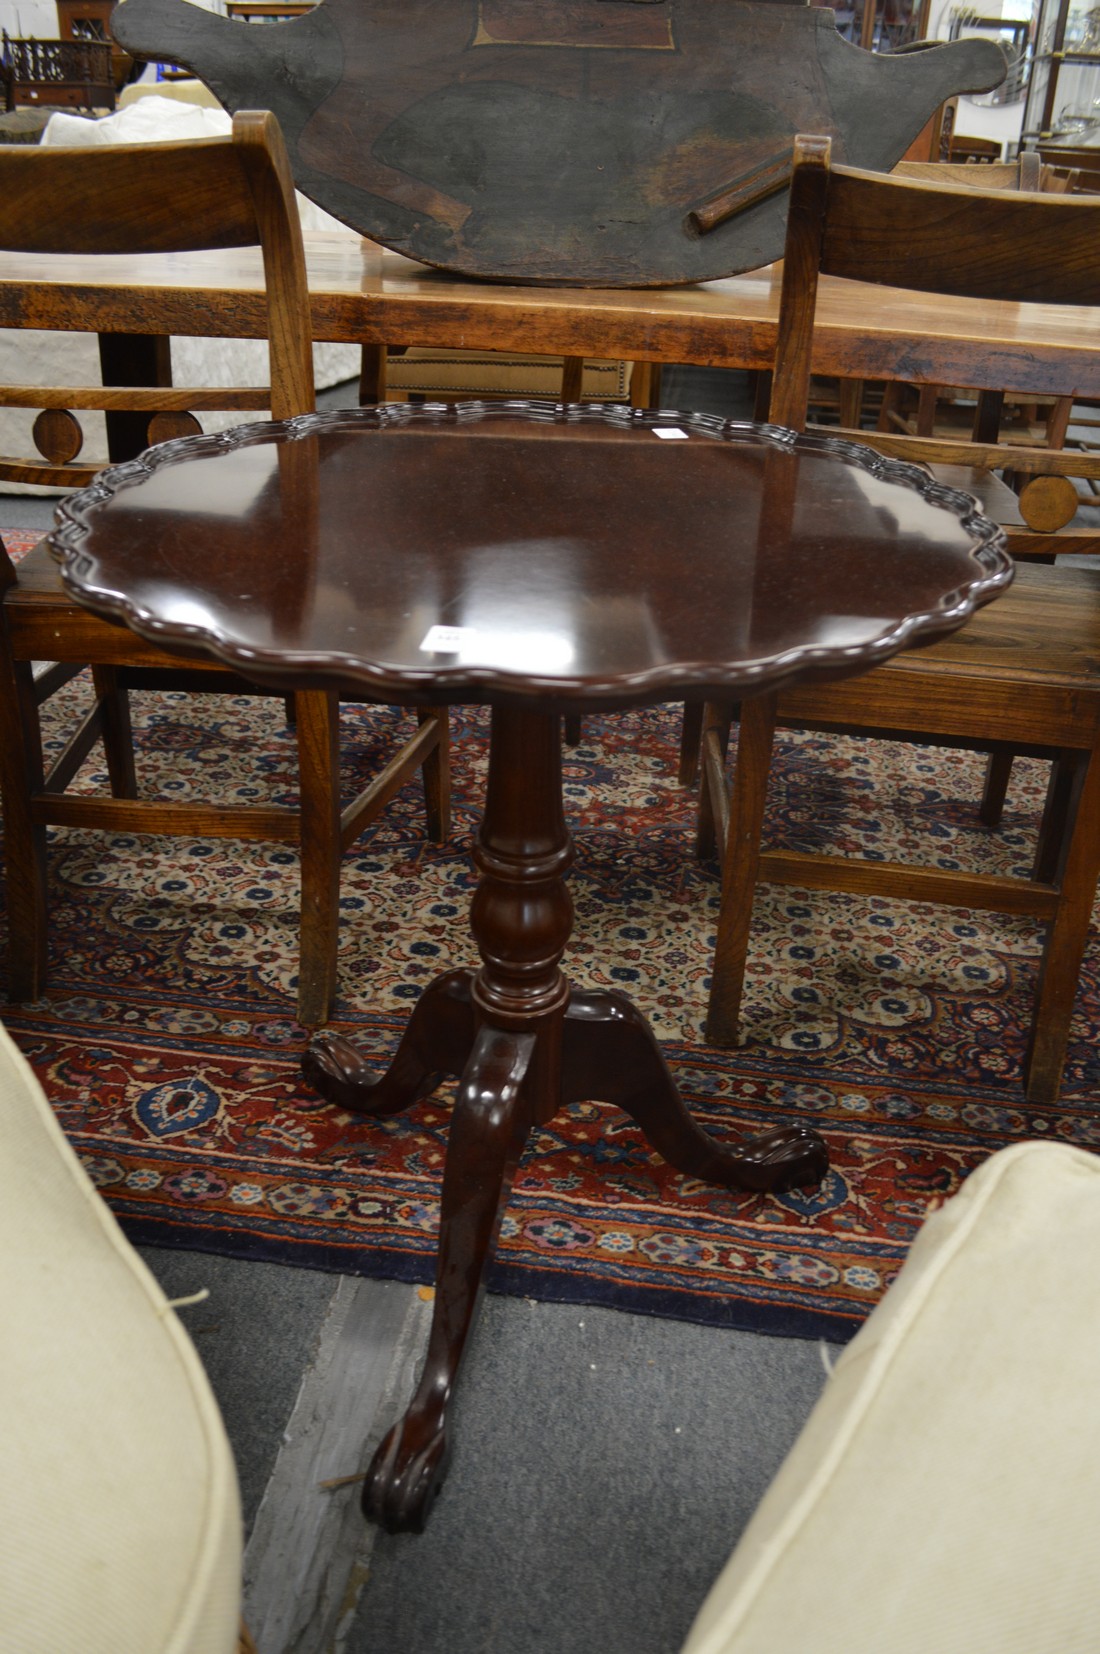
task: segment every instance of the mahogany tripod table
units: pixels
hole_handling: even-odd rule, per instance
[[[860,446],[701,416],[546,403],[365,408],[171,442],[111,471],[62,506],[53,541],[73,595],[165,647],[217,656],[262,683],[284,688],[340,684],[380,701],[491,704],[489,772],[470,925],[482,966],[440,975],[417,1002],[390,1067],[380,1078],[349,1040],[326,1030],[311,1041],[305,1075],[334,1105],[369,1118],[408,1109],[445,1075],[459,1076],[443,1180],[436,1297],[426,1365],[411,1407],[378,1448],[364,1488],[364,1511],[391,1529],[421,1528],[446,1471],[448,1405],[517,1162],[529,1132],[574,1100],[617,1104],[678,1171],[737,1190],[778,1191],[817,1184],[827,1169],[826,1147],[812,1130],[786,1123],[739,1142],[716,1142],[688,1114],[645,1018],[622,993],[574,990],[560,968],[573,917],[565,876],[573,855],[561,797],[561,715],[675,699],[738,698],[808,677],[845,676],[954,629],[1012,578],[999,533],[966,496]]]

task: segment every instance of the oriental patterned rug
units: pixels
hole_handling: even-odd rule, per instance
[[[1026,1105],[1019,1076],[1039,956],[1032,922],[958,910],[765,888],[756,905],[743,1047],[730,1053],[708,1049],[699,1037],[713,942],[717,871],[692,860],[693,796],[674,785],[677,707],[585,720],[582,745],[566,752],[566,797],[579,852],[571,878],[577,921],[568,966],[579,984],[623,986],[652,1019],[687,1102],[716,1135],[798,1118],[814,1124],[828,1140],[833,1168],[819,1192],[767,1198],[713,1189],[669,1170],[620,1113],[595,1101],[577,1106],[534,1136],[520,1167],[490,1284],[493,1290],[790,1334],[847,1337],[890,1283],[924,1214],[998,1146],[1034,1136],[1100,1147],[1100,947],[1093,932],[1060,1104],[1044,1110]],[[283,847],[56,831],[51,840],[51,975],[45,999],[3,1013],[95,1181],[133,1239],[367,1275],[430,1282],[449,1107],[445,1089],[402,1117],[363,1123],[318,1102],[298,1077],[303,1034],[294,1021],[297,858]],[[347,856],[342,885],[341,993],[335,1020],[384,1062],[422,985],[441,969],[471,960],[465,920],[487,743],[484,711],[453,712],[455,820],[447,847],[426,846],[415,784]],[[990,834],[975,819],[982,764],[976,756],[813,736],[783,738],[770,805],[770,833],[785,843],[1007,870],[1027,868],[1043,793],[1042,765],[1018,763],[1002,829]],[[295,753],[278,701],[136,697],[142,787],[169,797],[293,798]],[[391,709],[347,707],[344,718],[349,789],[384,761],[408,715]]]

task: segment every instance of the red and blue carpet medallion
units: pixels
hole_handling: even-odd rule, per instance
[[[533,1137],[519,1170],[490,1284],[504,1292],[799,1335],[849,1336],[884,1291],[924,1215],[997,1146],[1040,1136],[1100,1148],[1100,948],[1092,935],[1060,1104],[1040,1110],[1025,1103],[1019,1076],[1039,953],[1032,922],[917,904],[762,889],[755,914],[743,1047],[711,1051],[699,1037],[713,941],[717,869],[692,861],[694,797],[673,782],[679,709],[662,707],[585,722],[583,744],[566,753],[566,801],[578,843],[571,881],[577,920],[567,966],[580,985],[624,987],[652,1020],[686,1100],[709,1131],[755,1131],[778,1119],[811,1122],[828,1140],[833,1169],[818,1193],[770,1197],[733,1193],[696,1183],[664,1166],[620,1113],[597,1102],[575,1106]],[[134,1239],[383,1277],[431,1281],[449,1104],[446,1088],[405,1115],[367,1123],[320,1104],[298,1077],[304,1034],[294,1019],[297,857],[281,847],[57,831],[51,841],[51,976],[45,999],[4,1012],[94,1179]],[[347,856],[342,884],[341,988],[335,1021],[385,1062],[421,986],[445,966],[471,962],[465,914],[474,879],[470,851],[483,785],[488,715],[466,708],[453,712],[455,808],[452,840],[444,849],[425,844],[419,790],[412,784]],[[976,756],[805,735],[782,739],[770,804],[770,832],[778,842],[1004,871],[1027,869],[1044,786],[1042,765],[1018,762],[1002,828],[991,834],[976,822],[982,763]],[[172,798],[291,799],[295,790],[294,745],[277,700],[136,696],[142,790]],[[385,708],[347,707],[344,714],[348,793],[385,760],[410,715]]]

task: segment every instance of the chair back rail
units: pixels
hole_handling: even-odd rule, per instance
[[[1100,303],[1100,203],[1076,196],[981,189],[883,176],[829,165],[829,139],[800,137],[796,142],[784,266],[780,321],[770,411],[771,420],[802,430],[806,425],[818,280],[820,273],[875,284],[969,298],[1082,305]],[[1091,459],[1013,447],[1012,464],[1019,470],[1085,474]],[[974,450],[961,459],[959,443],[929,443],[918,457],[932,463],[1003,464],[1002,456]],[[1054,381],[1039,387],[1029,366],[1019,387],[973,381],[982,389],[1043,390],[1070,395],[1075,387]],[[921,362],[907,362],[905,378],[922,382]],[[876,447],[888,448],[880,433],[859,433]],[[892,439],[888,451],[901,451]]]
[[[828,274],[954,296],[1052,304],[1094,304],[1100,300],[1100,217],[1093,202],[1080,198],[1065,199],[1022,191],[980,190],[949,184],[912,184],[839,167],[828,174],[829,214],[821,251],[821,269]]]
[[[79,252],[88,257],[194,251],[260,245],[263,250],[267,299],[271,392],[254,388],[186,393],[184,388],[60,387],[38,393],[31,387],[0,388],[0,404],[45,409],[96,408],[167,412],[219,408],[245,411],[268,407],[277,420],[314,408],[314,387],[309,308],[300,224],[285,147],[274,116],[264,111],[244,111],[234,117],[232,136],[178,143],[73,149],[14,146],[0,151],[0,248],[44,255]],[[67,478],[57,452],[47,449],[44,467],[0,460],[0,474],[16,480],[75,484],[87,479],[88,466],[74,467]],[[77,220],[56,210],[58,200],[92,204]]]

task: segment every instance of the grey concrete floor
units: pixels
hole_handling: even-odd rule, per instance
[[[303,1378],[315,1356],[320,1333],[338,1281],[332,1275],[263,1262],[248,1262],[204,1253],[142,1247],[141,1254],[171,1301],[208,1289],[208,1299],[179,1312],[201,1358],[223,1416],[235,1456],[246,1528],[250,1530],[274,1466]]]
[[[834,1352],[813,1341],[774,1338],[596,1309],[489,1295],[484,1301],[453,1407],[454,1455],[446,1483],[423,1535],[387,1535],[365,1525],[358,1511],[359,1482],[329,1493],[325,1480],[358,1472],[386,1427],[400,1415],[424,1353],[430,1309],[413,1288],[195,1253],[143,1248],[141,1253],[171,1298],[208,1289],[207,1300],[180,1310],[213,1385],[236,1459],[250,1541],[246,1559],[246,1616],[264,1654],[675,1654],[705,1594],[818,1395]],[[320,1440],[331,1420],[337,1421],[335,1442]]]

